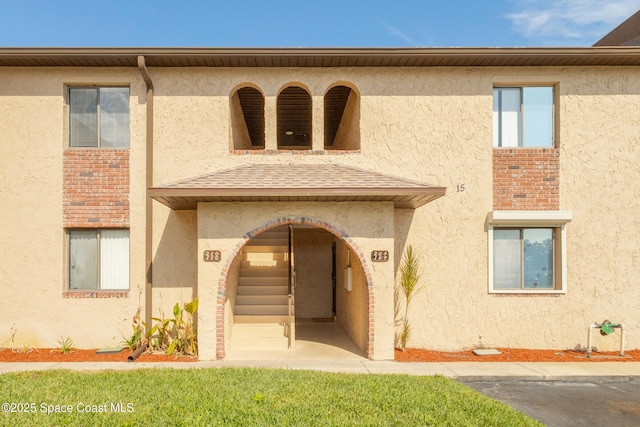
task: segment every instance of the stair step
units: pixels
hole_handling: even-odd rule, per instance
[[[288,253],[279,252],[275,253],[268,252],[260,253],[262,252],[250,253],[244,253],[243,251],[242,260],[245,261],[286,261]]]
[[[276,323],[238,323],[233,325],[232,330],[232,337],[281,337],[285,336],[286,328],[284,325]]]
[[[270,279],[277,279],[279,280],[268,281],[262,277],[247,277],[243,278],[240,278],[240,282],[238,285],[238,295],[288,295],[289,289],[286,278],[283,280],[279,277],[270,277]],[[260,280],[248,280],[250,279],[262,279]]]
[[[241,268],[239,273],[240,277],[283,277],[288,278],[289,272],[289,268],[267,267],[252,267],[250,268]]]
[[[270,259],[272,260],[242,260],[240,265],[242,269],[253,268],[281,268],[288,269],[288,263],[283,260],[276,260]]]
[[[247,323],[255,324],[258,323],[287,323],[289,319],[288,315],[242,315],[234,314],[234,324]]]
[[[288,337],[231,337],[230,347],[233,349],[263,349],[267,348],[276,349],[288,349]]]
[[[243,305],[288,305],[288,296],[284,295],[260,294],[242,294],[236,296],[236,307]]]
[[[273,304],[269,305],[261,304],[245,304],[243,305],[236,305],[235,310],[235,314],[240,315],[282,315],[286,316],[288,313],[288,304]]]

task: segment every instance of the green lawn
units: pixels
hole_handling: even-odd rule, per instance
[[[55,425],[70,426],[126,425],[171,426],[185,425],[276,426],[343,426],[355,425],[412,426],[537,426],[541,424],[501,403],[486,397],[467,387],[442,377],[426,377],[394,375],[364,375],[266,369],[160,369],[87,373],[63,371],[33,372],[0,375],[0,393],[3,409],[0,419],[1,426]],[[20,412],[8,412],[5,403],[13,404],[9,408]]]

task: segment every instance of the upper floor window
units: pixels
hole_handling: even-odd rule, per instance
[[[291,86],[284,89],[279,95],[277,101],[277,149],[304,150],[311,150],[312,146],[312,103],[310,94],[303,88],[295,86]]]
[[[498,87],[493,89],[493,147],[552,147],[554,143],[554,95],[552,86],[525,86],[523,87]]]
[[[359,104],[358,95],[355,91],[348,87],[340,85],[332,88],[327,92],[324,98],[324,146],[325,150],[356,150],[360,149],[359,117]]]
[[[69,113],[70,147],[128,147],[130,136],[129,93],[129,87],[70,87],[69,92]]]
[[[264,115],[265,103],[264,97],[260,91],[251,87],[243,87],[238,90],[232,95],[231,100],[233,143],[234,150],[253,150],[265,148],[265,117]]]

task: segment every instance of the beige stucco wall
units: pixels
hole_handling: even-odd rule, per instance
[[[345,226],[367,254],[383,243],[393,249],[393,276],[406,246],[411,243],[423,260],[425,290],[416,297],[409,310],[413,333],[409,346],[451,351],[480,346],[566,349],[586,345],[587,324],[606,319],[627,324],[627,348],[640,348],[640,199],[635,185],[640,167],[640,72],[637,67],[446,68],[240,69],[190,68],[150,69],[155,88],[154,121],[154,184],[160,184],[249,163],[339,163],[448,187],[446,196],[414,211],[396,210],[391,221],[353,233],[368,218],[378,218],[375,209],[390,209],[374,203],[371,212],[353,218],[343,205],[322,205],[309,214],[298,204],[276,204],[258,207],[248,204],[229,204],[222,213],[217,205],[203,205],[198,212],[176,214],[154,201],[154,276],[159,282],[153,296],[175,289],[174,300],[195,287],[202,298],[200,313],[203,356],[210,356],[215,334],[215,289],[218,283],[219,265],[189,261],[192,253],[198,261],[204,249],[222,249],[228,255],[242,234],[275,216],[316,215],[337,226]],[[144,285],[144,137],[145,89],[136,69],[0,69],[0,201],[6,208],[0,233],[0,248],[5,257],[0,266],[3,293],[12,297],[0,300],[3,342],[15,322],[16,340],[28,345],[55,345],[61,334],[71,336],[78,346],[101,346],[121,341],[120,328],[129,331],[128,322],[138,306],[137,290]],[[494,84],[556,83],[559,91],[560,209],[574,212],[567,229],[567,293],[559,295],[493,295],[488,293],[486,216],[492,207],[492,88]],[[64,83],[130,83],[132,88],[131,209],[131,297],[126,300],[66,300],[61,297],[65,276],[62,218],[62,151],[64,147]],[[360,153],[231,155],[231,92],[246,82],[265,93],[266,146],[275,147],[275,96],[291,82],[302,82],[314,99],[314,147],[323,142],[322,96],[335,82],[350,82],[360,92]],[[393,320],[378,312],[379,295],[393,294],[373,271],[376,311],[376,346],[393,340]],[[617,349],[618,336],[596,339],[598,348]],[[393,236],[378,243],[365,236],[389,233]],[[172,246],[183,263],[170,261]]]
[[[171,318],[174,305],[178,302],[181,307],[186,303],[191,301],[197,294],[197,265],[198,261],[197,246],[197,217],[195,211],[173,211],[162,205],[155,204],[154,208],[156,213],[153,228],[152,240],[157,244],[152,259],[153,271],[152,278],[153,282],[151,316],[158,318],[167,317]],[[157,221],[160,216],[166,216],[163,221]],[[181,236],[177,240],[175,236]]]
[[[326,148],[336,150],[356,150],[360,148],[360,130],[359,126],[360,122],[360,109],[359,96],[353,88],[347,100],[339,127],[336,133],[334,144]]]
[[[251,149],[252,147],[251,141],[244,115],[238,94],[236,92],[230,97],[231,109],[231,122],[232,142],[230,145],[231,149],[246,150]]]
[[[571,315],[562,311],[557,316],[559,325],[574,330],[576,326],[606,319],[627,324],[628,348],[640,348],[640,215],[640,199],[637,184],[640,167],[640,73],[637,68],[602,69],[596,77],[594,72],[578,72],[573,80],[561,90],[564,100],[559,112],[576,126],[564,126],[561,130],[561,208],[574,210],[574,220],[567,226],[569,291],[564,302],[569,308],[584,307]],[[616,332],[617,337],[597,337],[594,341],[599,348],[618,349],[619,336]],[[577,330],[576,342],[583,342],[586,332]],[[556,341],[560,340],[560,332],[550,331]]]
[[[143,299],[140,293],[144,286],[144,202],[144,173],[145,87],[136,69],[75,69],[59,67],[54,69],[0,68],[0,203],[3,207],[0,235],[0,251],[4,259],[0,263],[0,347],[57,347],[61,337],[70,337],[77,348],[115,347],[130,333],[132,318]],[[63,150],[67,146],[65,84],[114,84],[131,86],[131,182],[130,239],[131,289],[129,298],[62,298],[67,285],[62,193],[63,185],[62,166]]]
[[[338,242],[336,249],[337,284],[336,291],[336,321],[339,325],[364,354],[368,344],[368,330],[369,292],[367,288],[367,282],[363,267],[357,256],[342,242]],[[347,283],[349,273],[351,277],[351,288],[349,291]],[[388,301],[385,305],[388,311]]]

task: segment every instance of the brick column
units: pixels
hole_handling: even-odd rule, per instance
[[[130,207],[129,198],[130,185],[129,156],[129,149],[67,149],[64,153],[63,167],[64,171],[63,194],[63,222],[65,228],[128,228],[130,223],[129,212]]]
[[[494,148],[493,153],[493,210],[559,210],[559,150],[555,148]]]

